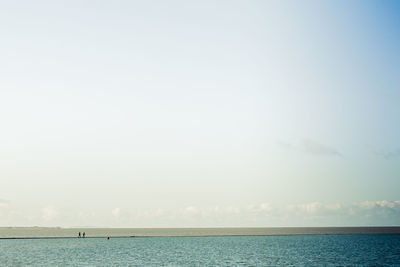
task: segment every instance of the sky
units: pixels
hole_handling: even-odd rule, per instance
[[[147,1],[7,1],[0,3],[0,226],[32,226],[171,227],[336,226],[400,225],[400,5],[398,1]]]

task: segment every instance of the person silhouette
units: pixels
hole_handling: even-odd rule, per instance
[[[85,238],[85,232],[83,232],[83,238]]]
[[[78,232],[78,238],[82,237],[81,236],[81,232]]]

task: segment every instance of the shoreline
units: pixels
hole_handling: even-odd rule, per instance
[[[69,236],[59,237],[50,236],[48,237],[0,237],[0,240],[16,240],[23,239],[21,240],[30,239],[107,239],[107,237],[110,237],[110,239],[120,238],[173,238],[208,237],[252,237],[275,236],[332,236],[339,235],[337,236],[354,235],[400,235],[400,233],[328,233],[324,234],[276,234],[254,235],[173,235],[169,236],[165,235],[156,236],[96,236],[81,238]]]
[[[400,226],[375,226],[373,227],[258,227],[236,228],[232,227],[228,228],[138,228],[73,228],[47,227],[0,227],[0,239],[63,239],[108,238],[141,238],[174,237],[229,237],[252,236],[281,236],[334,235],[375,235],[400,234]],[[78,238],[78,232],[86,232],[86,238]]]

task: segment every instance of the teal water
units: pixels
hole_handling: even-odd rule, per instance
[[[400,235],[310,235],[306,236],[255,236],[223,237],[165,237],[143,238],[112,238],[108,240],[104,238],[68,239],[6,239],[0,240],[0,266],[7,266],[397,266],[400,266]]]

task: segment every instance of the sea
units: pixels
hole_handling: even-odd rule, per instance
[[[0,266],[400,266],[400,240],[399,227],[378,229],[360,228],[335,228],[319,228],[237,228],[219,229],[215,228],[195,229],[145,229],[78,229],[36,228],[38,232],[73,233],[74,236],[56,236],[56,233],[51,236],[14,236],[19,231],[26,235],[36,232],[34,228],[0,228]],[[74,234],[79,232],[85,231],[87,238],[77,238]]]

